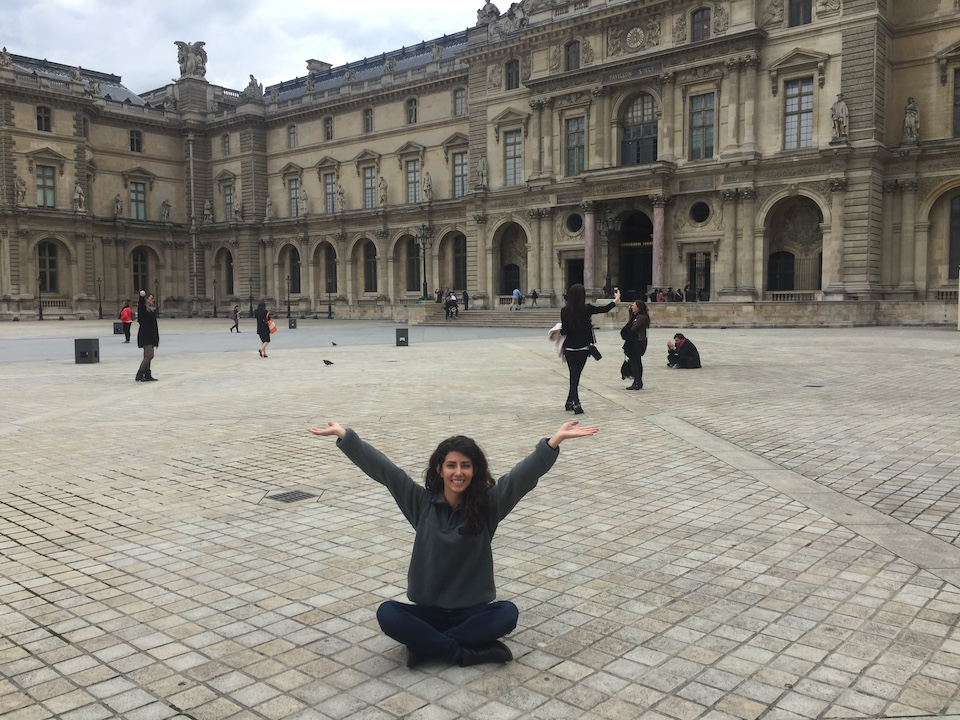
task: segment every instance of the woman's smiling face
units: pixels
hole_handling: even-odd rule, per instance
[[[473,478],[474,468],[473,462],[469,457],[459,452],[453,451],[448,453],[439,467],[438,472],[442,479],[444,487],[444,498],[451,507],[455,507],[460,504],[463,494],[469,486]]]

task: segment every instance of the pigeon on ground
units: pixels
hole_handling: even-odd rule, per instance
[[[333,362],[325,359],[324,358],[323,362],[326,366],[330,366],[334,364]]]
[[[337,346],[337,343],[332,341],[331,340],[331,345],[333,346]]]

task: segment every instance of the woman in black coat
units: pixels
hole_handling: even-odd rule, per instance
[[[591,316],[608,312],[613,309],[620,298],[620,291],[616,291],[613,301],[601,307],[585,303],[585,290],[583,284],[575,284],[567,291],[567,303],[561,311],[561,333],[564,337],[563,350],[569,373],[569,387],[565,409],[581,415],[584,411],[581,406],[578,391],[579,381],[589,353],[599,360],[599,353],[594,346],[594,340]]]
[[[138,338],[138,347],[143,348],[143,358],[136,376],[135,381],[153,381],[158,380],[152,376],[150,365],[155,353],[155,347],[159,345],[159,338],[154,295],[141,290],[139,295],[137,319],[139,323]]]
[[[259,351],[260,356],[264,358],[268,357],[266,350],[271,340],[271,335],[268,323],[270,319],[270,314],[267,310],[264,302],[260,301],[255,312],[255,316],[257,323],[257,333],[261,342],[261,347]]]
[[[634,383],[626,390],[639,390],[643,388],[642,376],[643,372],[642,358],[647,348],[647,331],[650,325],[650,320],[646,303],[641,300],[634,300],[629,309],[630,315],[628,321],[621,330],[621,336],[624,340],[623,350],[628,359]]]

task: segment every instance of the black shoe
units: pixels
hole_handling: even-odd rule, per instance
[[[505,663],[511,661],[513,657],[511,652],[505,644],[499,641],[494,641],[483,645],[474,647],[463,647],[461,658],[459,664],[462,667],[491,663]]]
[[[638,390],[642,389],[642,386],[637,384],[638,383],[633,383],[632,385],[627,387],[626,390]]]
[[[135,381],[140,381],[144,380],[144,373],[142,370],[138,370],[136,376]]]
[[[575,404],[570,401],[566,401],[565,406],[565,411],[573,411],[574,409],[574,405]]]
[[[153,377],[151,372],[152,371],[148,370],[144,372],[143,381],[157,381],[157,378]]]
[[[427,657],[419,653],[407,645],[407,660],[406,665],[408,668],[412,668],[424,661]]]
[[[573,412],[578,415],[584,413],[584,411],[579,403],[575,403],[573,406]]]

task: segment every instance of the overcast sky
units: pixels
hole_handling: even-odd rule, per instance
[[[485,0],[358,0],[31,0],[0,0],[0,46],[6,46],[9,52],[122,76],[123,85],[140,94],[163,86],[180,76],[175,41],[204,41],[208,57],[206,79],[214,84],[242,90],[253,73],[264,86],[306,74],[306,59],[317,59],[337,66],[464,30],[476,22],[476,13]]]

